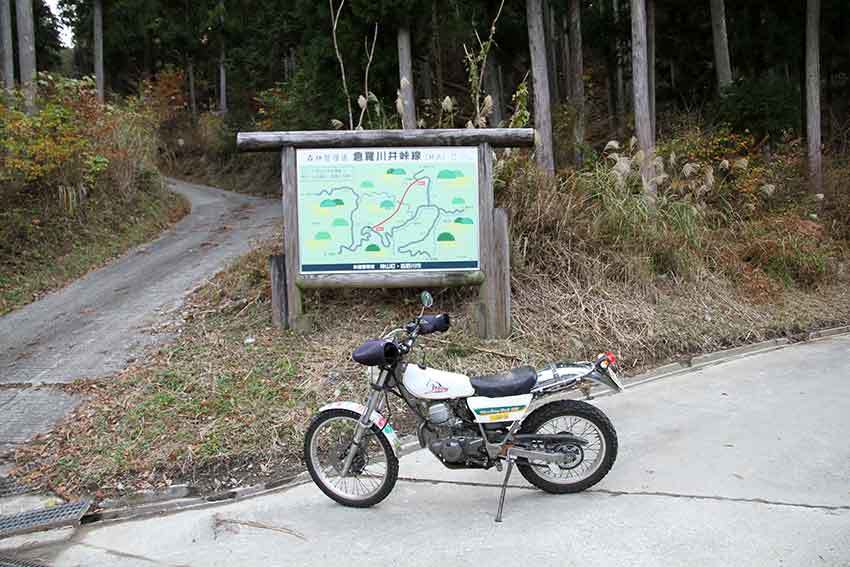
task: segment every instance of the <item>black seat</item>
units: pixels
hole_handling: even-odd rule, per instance
[[[507,373],[481,376],[469,378],[477,396],[492,397],[502,397],[529,393],[535,384],[537,377],[536,370],[530,366],[526,366],[513,369]]]

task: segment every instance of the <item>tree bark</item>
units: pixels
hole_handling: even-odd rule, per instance
[[[559,80],[559,72],[557,62],[557,35],[555,15],[551,0],[546,0],[544,7],[544,19],[546,27],[546,39],[548,71],[550,79],[550,101],[554,106],[562,102]],[[569,72],[568,67],[561,70],[565,74]]]
[[[555,166],[554,161],[550,93],[542,4],[542,0],[526,0],[527,22],[532,71],[534,98],[534,117],[536,133],[535,138],[535,154],[538,165],[544,172],[554,176]]]
[[[820,68],[820,43],[819,38],[821,11],[821,0],[808,0],[806,16],[806,82],[805,86],[806,94],[807,120],[806,119],[809,176],[810,186],[813,194],[823,196],[823,183],[821,141]]]
[[[435,71],[435,84],[437,92],[437,97],[441,103],[444,96],[444,81],[442,57],[442,50],[440,38],[440,24],[438,18],[438,13],[439,7],[438,0],[433,0],[432,5],[432,46]]]
[[[573,95],[572,89],[570,68],[571,68],[570,42],[569,27],[569,14],[563,13],[561,20],[561,41],[560,66],[564,71],[561,76],[561,89],[564,96],[568,99],[572,99]]]
[[[15,88],[14,65],[14,53],[12,32],[11,19],[10,0],[0,0],[0,38],[2,38],[2,66],[4,81],[4,85],[7,90],[11,91]]]
[[[93,12],[94,40],[94,67],[96,84],[97,96],[99,102],[103,103],[105,99],[104,65],[103,54],[103,11],[102,0],[95,0]]]
[[[651,125],[651,130],[654,146],[657,133],[656,126],[656,25],[655,0],[646,0],[647,22],[647,42],[648,76],[649,97]]]
[[[615,50],[616,70],[615,74],[616,98],[615,108],[617,137],[622,142],[624,138],[626,103],[624,73],[623,65],[624,57],[623,43],[619,38],[620,10],[620,0],[612,0],[612,6],[613,16],[617,37],[615,41]]]
[[[192,122],[196,123],[198,118],[195,86],[194,63],[190,57],[187,63],[187,70],[189,90],[190,107]]]
[[[492,111],[488,119],[488,123],[490,127],[498,127],[504,119],[503,108],[503,98],[500,79],[501,71],[496,52],[492,48],[488,55],[486,64],[487,68],[485,74],[485,92],[490,95],[493,102]]]
[[[416,111],[412,67],[412,58],[410,32],[408,27],[403,26],[398,29],[398,42],[399,76],[400,85],[399,90],[402,107],[401,117],[402,119],[402,125],[404,129],[414,129],[417,127],[416,122]]]
[[[28,113],[34,113],[36,109],[36,58],[34,38],[34,24],[32,0],[16,0],[16,16],[18,43],[19,64],[21,87],[23,92],[25,108]]]
[[[732,83],[733,78],[731,68],[726,25],[725,10],[725,0],[711,0],[711,13],[714,54],[718,85],[718,89],[721,91]]]
[[[571,62],[570,66],[572,91],[572,104],[576,112],[574,127],[574,146],[575,164],[578,168],[582,165],[585,128],[585,95],[583,79],[584,72],[583,61],[583,47],[581,27],[581,0],[569,0],[568,8],[569,16],[569,34]]]
[[[656,195],[654,180],[654,143],[651,131],[648,78],[647,43],[645,0],[631,0],[632,56],[632,66],[635,121],[639,148],[643,153],[643,159],[641,165],[641,174],[645,197],[650,208],[654,210]]]
[[[223,46],[220,53],[219,66],[219,111],[222,113],[228,113],[227,88],[226,56],[226,53]]]

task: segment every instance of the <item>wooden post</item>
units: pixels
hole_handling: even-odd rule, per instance
[[[309,322],[302,317],[303,311],[301,292],[295,283],[300,269],[298,213],[297,212],[297,185],[296,152],[294,146],[287,146],[282,149],[281,156],[283,217],[284,225],[284,242],[287,318],[289,328],[304,330],[309,326]]]
[[[495,302],[493,308],[494,312],[493,317],[494,322],[491,338],[507,338],[511,332],[511,292],[509,223],[507,211],[498,207],[494,212],[494,241],[495,279],[493,283]]]
[[[272,315],[272,322],[275,327],[287,329],[289,326],[287,308],[287,294],[286,261],[285,255],[280,254],[269,256],[269,262],[271,289]]]
[[[479,218],[479,245],[481,269],[484,273],[484,280],[479,289],[479,299],[476,313],[478,334],[482,338],[505,338],[510,332],[510,293],[509,274],[505,272],[509,267],[500,244],[501,239],[507,244],[507,234],[499,234],[501,228],[507,229],[507,217],[504,212],[496,214],[494,210],[493,179],[493,151],[489,144],[479,144],[478,149]],[[505,292],[505,282],[507,278],[507,296]]]

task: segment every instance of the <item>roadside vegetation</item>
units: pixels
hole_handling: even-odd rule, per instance
[[[157,134],[157,117],[140,98],[131,98],[116,105],[101,105],[97,100],[93,82],[89,80],[73,80],[42,73],[39,80],[39,113],[26,114],[20,99],[0,100],[0,316],[81,276],[134,246],[152,238],[187,212],[188,203],[165,189],[157,167],[160,146]]]
[[[511,211],[514,333],[508,340],[482,341],[476,338],[471,316],[475,290],[437,290],[436,305],[453,316],[453,329],[444,335],[423,338],[421,356],[428,364],[471,374],[502,370],[518,364],[541,365],[551,360],[584,359],[611,348],[629,375],[653,365],[700,353],[849,322],[847,221],[841,210],[825,210],[817,221],[810,219],[799,181],[802,158],[791,145],[768,162],[756,156],[747,157],[748,139],[723,131],[712,137],[697,131],[671,141],[665,156],[656,214],[650,215],[640,195],[639,159],[629,144],[610,143],[587,167],[549,179],[524,155],[503,156],[498,162],[497,204]],[[367,388],[364,369],[351,361],[350,353],[361,342],[410,317],[417,310],[416,290],[321,290],[306,296],[314,330],[305,336],[271,327],[267,256],[280,250],[279,238],[247,254],[191,296],[175,327],[177,340],[110,381],[73,384],[92,400],[55,432],[17,452],[19,473],[30,482],[46,484],[60,493],[110,495],[186,481],[211,491],[284,476],[301,470],[301,442],[308,418],[331,399],[363,399]],[[393,422],[410,434],[410,418],[399,403],[392,402]],[[843,173],[834,170],[829,179],[841,180]]]

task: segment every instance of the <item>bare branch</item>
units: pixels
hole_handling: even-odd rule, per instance
[[[376,43],[378,31],[378,23],[376,22],[375,24],[371,47],[371,49],[368,44],[368,38],[364,38],[364,47],[368,56],[364,78],[364,92],[363,96],[365,100],[360,106],[361,111],[357,127],[356,129],[362,129],[363,120],[368,107],[369,93],[368,83],[370,67],[373,59]]]
[[[337,30],[339,18],[346,0],[341,0],[339,7],[335,10],[333,0],[329,0],[329,4],[332,17],[332,35],[336,56],[340,65],[342,82],[347,106],[349,121],[349,130],[354,128],[351,100],[347,83],[346,74],[343,59],[339,47],[337,37]]]

